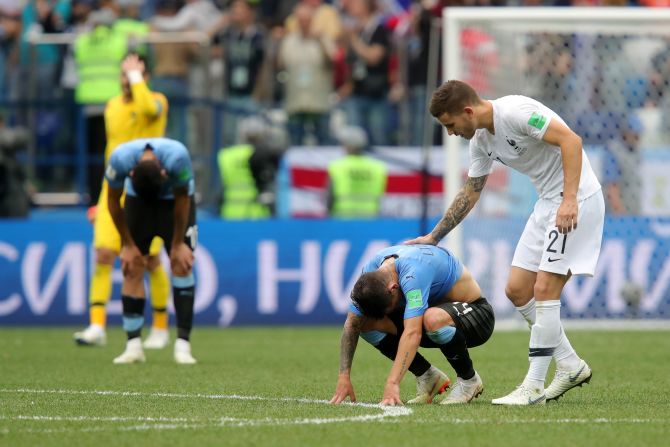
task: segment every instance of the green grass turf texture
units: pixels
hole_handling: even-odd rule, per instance
[[[373,420],[305,424],[304,419],[330,419],[382,414],[380,409],[330,405],[323,403],[271,400],[211,399],[196,395],[222,395],[330,399],[335,388],[338,370],[340,328],[195,328],[192,349],[200,364],[193,366],[176,365],[172,360],[172,346],[162,351],[147,351],[146,365],[113,365],[111,360],[123,350],[125,337],[119,328],[110,328],[106,348],[76,347],[72,341],[73,328],[2,328],[0,337],[0,446],[150,446],[357,446],[526,446],[670,446],[670,332],[630,332],[570,331],[571,341],[595,372],[591,384],[570,391],[560,401],[537,407],[512,408],[491,406],[490,400],[510,392],[523,378],[527,368],[528,332],[496,332],[487,345],[471,350],[475,365],[485,384],[485,393],[470,405],[454,407],[435,405],[413,406],[410,415]],[[351,374],[359,402],[379,403],[390,362],[361,340]],[[426,356],[454,379],[454,374],[438,350],[422,350]],[[413,396],[416,383],[408,374],[401,387],[403,401]],[[96,390],[137,393],[133,395],[85,393]],[[63,390],[67,393],[40,393],[19,390]],[[180,394],[176,396],[161,396],[156,393]]]

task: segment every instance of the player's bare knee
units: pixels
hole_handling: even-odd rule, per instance
[[[125,270],[123,274],[124,282],[135,284],[143,281],[144,274],[145,270],[143,266],[131,266]]]
[[[436,331],[441,328],[445,326],[453,326],[454,323],[451,317],[447,312],[442,309],[438,308],[430,308],[426,310],[423,319],[423,324],[426,331]]]
[[[160,264],[160,257],[155,255],[149,255],[151,256],[147,256],[146,261],[147,269],[148,271],[152,271],[156,269]]]
[[[512,283],[508,283],[505,289],[505,293],[509,300],[516,306],[521,306],[527,303],[534,295],[534,293],[532,285],[524,285]]]
[[[109,249],[103,248],[98,248],[95,252],[96,264],[113,265],[117,255],[114,251]]]
[[[173,276],[183,277],[188,276],[192,273],[192,269],[183,267],[179,265],[175,264],[171,266],[171,268]]]
[[[552,296],[554,293],[553,288],[549,282],[539,279],[535,282],[534,289],[534,296],[539,300],[550,298],[558,299],[558,296]],[[560,297],[560,292],[558,292],[558,293]]]

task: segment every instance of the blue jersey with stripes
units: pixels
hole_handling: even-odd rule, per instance
[[[110,157],[105,173],[105,177],[111,188],[119,189],[125,186],[126,194],[132,196],[136,196],[129,175],[139,161],[147,146],[151,147],[161,166],[167,172],[167,178],[163,185],[159,199],[174,199],[173,188],[188,187],[188,196],[193,195],[195,189],[192,165],[188,150],[181,142],[166,138],[144,138],[130,141],[117,146]]]
[[[404,307],[404,318],[407,319],[423,315],[427,308],[439,304],[462,275],[463,265],[451,252],[443,248],[430,245],[398,245],[389,247],[378,252],[364,267],[362,273],[377,270],[388,257],[395,257],[395,266],[404,299],[398,304]],[[357,315],[363,315],[352,302],[349,307],[350,311]]]

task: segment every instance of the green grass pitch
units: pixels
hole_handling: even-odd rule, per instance
[[[591,384],[571,391],[558,402],[541,407],[505,408],[491,406],[490,399],[510,392],[522,379],[527,369],[528,332],[497,332],[487,344],[472,351],[475,366],[486,384],[484,394],[469,406],[452,407],[436,405],[414,406],[398,411],[372,406],[380,401],[390,363],[364,342],[359,343],[352,376],[358,400],[367,406],[332,406],[325,403],[334,391],[338,369],[340,328],[195,328],[192,349],[200,364],[191,367],[173,364],[171,350],[147,351],[146,365],[112,365],[111,360],[123,350],[124,336],[119,328],[111,328],[106,348],[77,348],[71,338],[74,328],[0,328],[0,446],[230,446],[478,446],[670,446],[670,332],[632,332],[570,331],[571,341],[595,372]],[[422,350],[431,361],[454,378],[453,372],[437,350]],[[401,390],[404,401],[413,396],[415,383],[411,375],[405,379]]]

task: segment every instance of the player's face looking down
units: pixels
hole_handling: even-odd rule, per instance
[[[469,140],[473,137],[477,129],[477,125],[473,108],[468,106],[464,108],[462,112],[458,114],[450,114],[446,112],[441,115],[438,119],[441,124],[447,129],[449,135],[455,135],[463,138]]]

